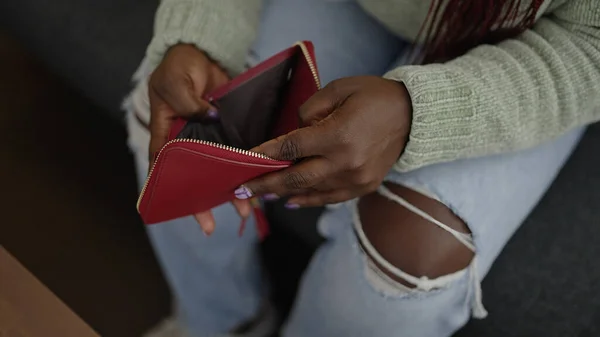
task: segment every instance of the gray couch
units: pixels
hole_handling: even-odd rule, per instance
[[[505,249],[483,283],[485,304],[491,313],[488,319],[469,323],[457,336],[600,336],[600,173],[600,126],[596,125],[590,128],[576,151],[540,204]],[[129,79],[143,55],[146,45],[151,37],[153,14],[157,4],[157,0],[80,0],[76,1],[56,0],[0,0],[0,29],[6,29],[51,69],[112,116],[114,120],[121,122],[123,114],[119,108],[122,97],[129,91]],[[281,288],[280,297],[289,302],[302,267],[320,240],[313,228],[305,223],[313,223],[320,210],[307,210],[301,223],[294,223],[281,208],[274,207],[270,212],[275,233],[291,244],[268,243],[265,251],[280,251],[280,257],[269,261],[274,277],[284,278],[294,275],[287,286]],[[290,253],[290,244],[299,248]]]

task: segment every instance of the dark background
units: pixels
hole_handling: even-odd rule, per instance
[[[126,148],[126,136],[124,128],[54,76],[49,73],[16,43],[0,31],[0,173],[0,243],[61,299],[104,337],[138,337],[170,311],[169,295],[135,208],[137,192],[132,159]]]

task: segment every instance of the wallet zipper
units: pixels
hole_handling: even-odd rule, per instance
[[[165,146],[169,144],[181,142],[191,143],[195,143],[209,146],[229,151],[244,155],[250,156],[263,159],[272,160],[276,160],[265,155],[247,150],[244,150],[230,146],[212,142],[203,140],[192,139],[188,138],[181,138],[179,139],[174,139],[166,143]],[[159,151],[159,154],[163,151]],[[156,158],[158,160],[158,154]]]
[[[168,142],[163,146],[154,159],[140,194],[136,204],[136,207],[139,213],[140,205],[149,183],[157,162],[167,145],[180,142],[200,144],[248,156],[269,160],[276,160],[269,157],[258,153],[229,146],[217,143],[202,140],[183,138],[180,139],[174,139]],[[295,45],[299,46],[308,64],[318,90],[321,89],[320,79],[317,72],[316,67],[312,60],[312,58],[306,46],[303,42],[297,42]]]
[[[161,149],[158,153],[153,162],[141,191],[140,195],[137,201],[136,207],[139,212],[140,205],[141,201],[145,193],[151,177],[158,161],[165,148],[167,148],[168,145],[176,143],[194,143],[209,146],[216,148],[240,154],[257,158],[275,161],[274,159],[262,154],[229,146],[217,143],[201,140],[185,138],[178,139],[174,139],[166,143]]]
[[[312,58],[306,46],[303,41],[302,43],[301,41],[294,44],[300,47],[303,54],[309,66],[309,68],[312,74],[316,84],[318,90],[322,89],[321,88],[321,84],[320,79],[317,72],[316,67],[312,60]]]

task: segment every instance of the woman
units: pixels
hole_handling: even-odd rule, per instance
[[[586,124],[600,119],[600,4],[595,0],[378,0],[284,0],[163,0],[156,16],[155,35],[136,78],[139,82],[129,101],[130,145],[135,153],[141,182],[148,168],[148,143],[152,155],[164,145],[172,117],[206,115],[218,119],[218,110],[199,97],[244,70],[247,57],[251,66],[300,40],[311,40],[315,45],[322,81],[328,84],[299,110],[300,119],[306,127],[253,149],[276,159],[305,159],[291,168],[250,181],[236,191],[240,199],[209,212],[149,227],[149,233],[177,301],[177,322],[192,336],[225,335],[257,317],[245,330],[264,333],[270,326],[263,313],[265,295],[254,245],[258,239],[253,229],[238,240],[236,233],[239,216],[250,217],[249,197],[260,196],[266,199],[289,196],[289,209],[345,202],[339,207],[331,207],[319,220],[319,230],[328,241],[319,248],[304,276],[293,311],[283,329],[283,336],[450,336],[471,317],[486,317],[479,284],[506,242],[536,204],[577,143]]]

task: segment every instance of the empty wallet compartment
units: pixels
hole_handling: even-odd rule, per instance
[[[218,108],[219,116],[217,121],[201,120],[190,120],[177,135],[177,139],[192,139],[208,141],[245,150],[255,147],[268,140],[271,135],[281,109],[281,104],[286,94],[294,65],[299,57],[292,57],[286,59],[235,87],[219,97],[209,97],[211,104]]]

